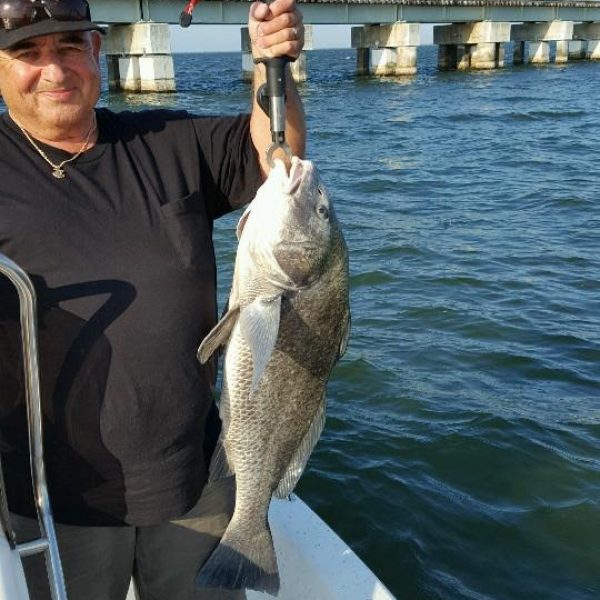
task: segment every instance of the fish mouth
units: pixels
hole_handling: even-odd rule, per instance
[[[300,187],[301,184],[306,175],[309,171],[309,163],[295,156],[293,157],[288,180],[284,190],[286,194],[292,195],[296,193]]]

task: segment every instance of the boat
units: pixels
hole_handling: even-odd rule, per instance
[[[293,495],[287,500],[272,500],[269,512],[269,519],[280,570],[281,588],[278,595],[279,600],[396,600],[390,592],[344,541],[297,496]],[[21,560],[25,556],[41,553],[45,555],[52,600],[68,600],[59,554],[43,462],[42,421],[39,381],[35,290],[29,277],[16,263],[0,253],[0,274],[8,278],[19,292],[23,353],[25,369],[25,383],[31,457],[31,469],[41,534],[39,539],[17,544],[11,525],[1,468],[0,473],[0,600],[30,600]],[[247,590],[247,600],[266,600],[273,597],[264,593]],[[138,600],[133,580],[126,600]]]

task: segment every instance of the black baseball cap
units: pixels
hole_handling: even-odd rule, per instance
[[[105,34],[104,28],[91,21],[89,6],[86,0],[3,0],[0,4],[0,50],[4,50],[20,42],[30,38],[50,34],[77,31],[88,31],[95,30]]]

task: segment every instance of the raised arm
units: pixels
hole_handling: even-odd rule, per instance
[[[302,15],[294,0],[276,0],[269,5],[257,1],[250,7],[249,30],[254,58],[271,58],[281,56],[297,58],[302,50],[304,42],[304,29]],[[299,95],[288,66],[286,70],[286,141],[290,146],[294,155],[304,158],[306,135],[304,112]],[[256,92],[261,85],[266,82],[266,72],[264,64],[260,63],[255,66],[253,104],[251,119],[251,136],[260,158],[261,168],[266,178],[270,169],[266,159],[266,152],[271,144],[270,121],[256,101]],[[285,159],[285,153],[278,150],[274,157]]]

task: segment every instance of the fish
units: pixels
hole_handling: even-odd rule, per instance
[[[326,385],[333,367],[346,350],[350,330],[349,267],[348,249],[331,200],[313,163],[293,156],[288,174],[285,164],[278,160],[240,219],[237,228],[238,245],[227,312],[201,343],[198,353],[200,363],[206,363],[220,347],[225,347],[223,381],[219,405],[222,429],[209,469],[209,481],[235,476],[235,506],[232,518],[218,545],[201,568],[195,579],[196,586],[204,588],[253,589],[277,596],[280,586],[278,566],[268,519],[268,510],[272,496],[287,498],[294,489],[323,430],[325,419]]]

